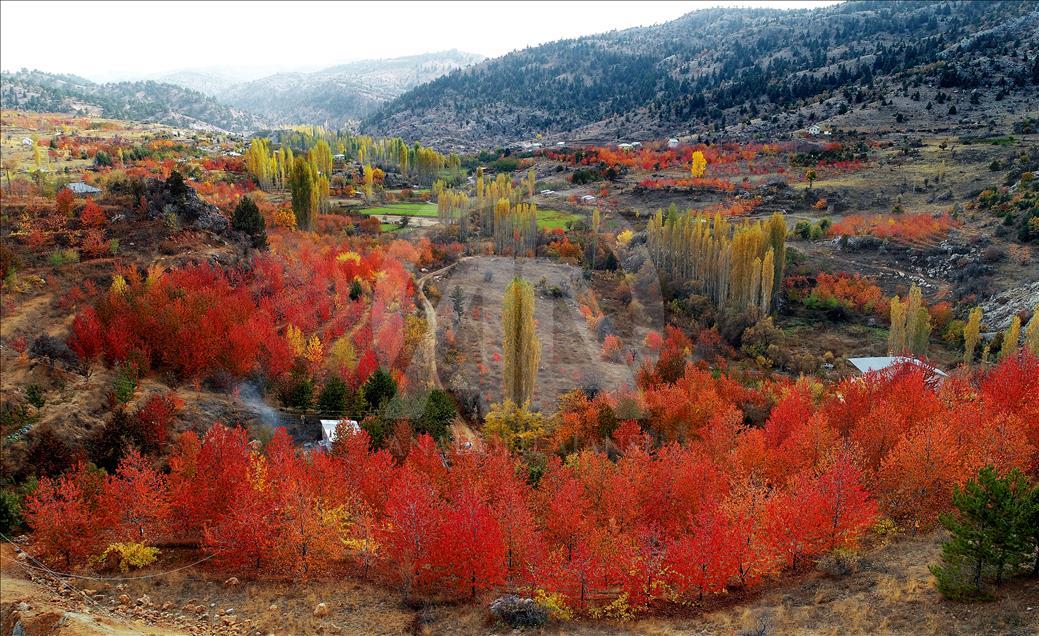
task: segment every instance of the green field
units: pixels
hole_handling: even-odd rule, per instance
[[[395,223],[381,223],[380,228],[381,232],[385,233],[390,232],[394,232],[402,228]]]
[[[395,203],[377,207],[363,209],[359,212],[366,215],[389,215],[410,216],[433,217],[437,217],[437,206],[424,202],[411,202],[407,203]]]
[[[566,229],[568,223],[582,218],[578,215],[561,211],[548,209],[546,210],[539,209],[537,212],[538,221],[537,222],[539,228],[546,229]]]

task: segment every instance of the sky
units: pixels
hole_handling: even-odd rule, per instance
[[[836,3],[832,1],[740,1],[706,0],[659,2],[309,2],[0,2],[0,66],[5,70],[29,68],[80,75],[98,81],[154,77],[173,70],[235,67],[240,74],[257,76],[278,70],[314,70],[353,60],[394,57],[454,49],[495,57],[515,50],[559,39],[664,22],[700,8],[723,6],[734,7],[810,8]]]

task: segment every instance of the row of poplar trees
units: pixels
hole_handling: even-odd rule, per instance
[[[734,224],[719,213],[712,217],[691,210],[683,213],[658,211],[647,226],[647,242],[651,258],[658,269],[674,279],[695,281],[716,306],[755,307],[763,315],[770,314],[783,279],[787,230],[784,214],[776,213],[766,220],[750,221]]]
[[[333,165],[333,157],[330,146],[324,139],[320,139],[303,154],[295,155],[290,147],[284,144],[276,151],[272,151],[270,141],[265,138],[257,138],[252,141],[244,156],[245,166],[263,190],[289,189],[297,225],[300,229],[309,230],[312,226],[315,214],[328,211],[330,190],[330,177]]]
[[[469,197],[464,191],[448,188],[445,182],[438,180],[433,185],[433,195],[437,201],[439,221],[446,226],[455,226],[462,241],[474,234],[494,239],[495,251],[500,254],[536,254],[537,238],[537,205],[525,201],[534,195],[537,174],[531,168],[518,187],[514,185],[508,174],[498,173],[494,179],[487,179],[481,166],[476,172],[474,197]]]

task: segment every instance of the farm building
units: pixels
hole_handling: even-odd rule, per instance
[[[336,441],[338,433],[338,427],[341,422],[351,427],[354,432],[360,431],[359,423],[355,420],[346,419],[342,420],[328,419],[320,419],[322,438],[321,445],[329,448]]]
[[[100,194],[101,189],[82,182],[74,182],[67,184],[66,188],[73,192],[75,195],[81,195]]]
[[[949,376],[945,372],[918,359],[904,356],[885,356],[877,357],[849,358],[848,360],[861,374],[874,373],[889,374],[902,365],[915,365],[925,370],[929,376],[929,381],[939,384]]]
[[[679,144],[679,140],[676,138],[670,138],[667,142],[667,146],[669,149],[673,149],[677,147]]]

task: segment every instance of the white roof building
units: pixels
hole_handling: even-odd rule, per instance
[[[808,128],[808,133],[811,135],[819,135],[821,131],[820,127],[817,125],[812,124],[812,126]]]
[[[670,138],[667,142],[667,146],[669,149],[673,149],[677,147],[680,143],[678,139],[676,138]]]
[[[878,357],[848,358],[848,360],[861,374],[873,373],[890,374],[896,368],[902,365],[915,365],[925,370],[931,376],[929,380],[940,384],[949,374],[918,359],[905,356],[884,356]]]
[[[32,146],[33,144],[32,140],[30,138],[26,137],[22,139],[22,145],[28,146]]]
[[[355,432],[360,431],[359,423],[355,420],[345,419],[341,420],[329,419],[320,419],[322,437],[321,444],[326,447],[330,447],[337,440],[339,423],[343,423],[349,426]]]
[[[101,189],[82,182],[74,182],[67,184],[66,188],[78,195],[97,194],[101,192]]]
[[[593,201],[597,198],[595,196],[588,194],[587,194],[583,196],[582,195],[581,200],[587,202]]]

